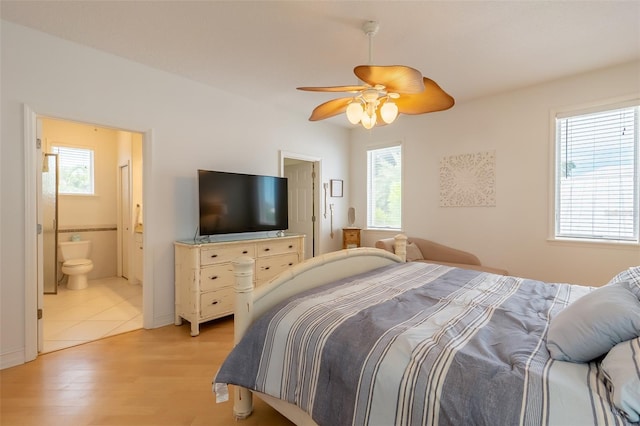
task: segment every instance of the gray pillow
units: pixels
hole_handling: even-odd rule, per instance
[[[595,289],[566,307],[551,319],[547,339],[547,346],[552,358],[563,361],[578,362],[588,362],[605,354],[618,343],[635,338],[640,336],[640,301],[622,282]]]
[[[616,408],[631,422],[640,422],[640,338],[630,340],[620,343],[610,350],[606,357],[602,361],[601,367],[605,377],[612,400]]]
[[[635,266],[621,272],[611,279],[607,285],[613,285],[621,283],[631,291],[640,299],[640,266]]]
[[[423,260],[424,258],[422,253],[418,246],[414,243],[413,242],[406,245],[406,262],[410,262],[418,260]]]

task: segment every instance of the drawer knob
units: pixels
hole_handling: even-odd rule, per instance
[[[265,248],[264,251],[270,251],[270,248]]]
[[[247,254],[248,252],[249,251],[245,250],[241,253],[243,254]]]
[[[264,270],[268,270],[271,268],[268,266],[264,268],[266,269]]]
[[[217,276],[211,276],[210,279],[213,280],[217,279],[219,277]]]
[[[292,262],[291,262],[287,265],[292,266],[295,264]]]
[[[214,254],[210,256],[212,257],[210,258],[215,258],[219,255],[216,254]]]
[[[293,247],[293,245],[289,245],[289,247],[287,248],[292,249]]]
[[[210,304],[215,305],[219,303],[219,301],[217,300],[215,300]]]

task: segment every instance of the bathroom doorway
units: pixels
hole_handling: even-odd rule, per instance
[[[142,148],[143,134],[135,132],[47,117],[38,117],[42,156],[44,160],[57,152],[57,194],[55,226],[49,233],[45,220],[48,203],[45,197],[51,190],[44,187],[50,167],[43,160],[41,174],[42,190],[36,203],[43,222],[42,255],[39,260],[43,265],[42,325],[38,334],[38,352],[45,353],[141,328],[143,323],[141,274],[130,274],[136,262],[144,262],[142,253],[133,260],[134,230],[142,232],[142,216],[130,206],[142,204]],[[87,240],[91,242],[91,253],[89,257],[95,267],[88,273],[89,287],[82,290],[71,290],[66,287],[67,277],[61,273],[61,264],[56,257],[58,242],[70,240]],[[52,268],[56,283],[47,285],[47,271]],[[68,185],[79,185],[78,180],[90,178],[90,183],[81,182],[82,191]]]

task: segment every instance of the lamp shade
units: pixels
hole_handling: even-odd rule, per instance
[[[396,118],[398,114],[398,109],[397,105],[393,102],[388,100],[388,101],[384,103],[380,109],[380,114],[384,122],[388,124],[392,123]]]
[[[359,102],[353,101],[347,106],[346,113],[349,122],[353,124],[357,124],[361,120],[363,113],[363,109]]]
[[[376,123],[376,117],[375,113],[372,115],[367,114],[369,113],[364,113],[361,118],[361,122],[364,128],[368,130],[374,127]]]

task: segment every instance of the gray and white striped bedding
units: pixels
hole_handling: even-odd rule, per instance
[[[295,404],[307,412],[320,425],[543,425],[626,425],[625,420],[613,410],[598,363],[577,364],[551,360],[544,342],[550,318],[567,304],[590,291],[589,287],[549,283],[419,262],[393,265],[318,288],[289,300],[256,321],[223,364],[214,381],[243,386]]]

